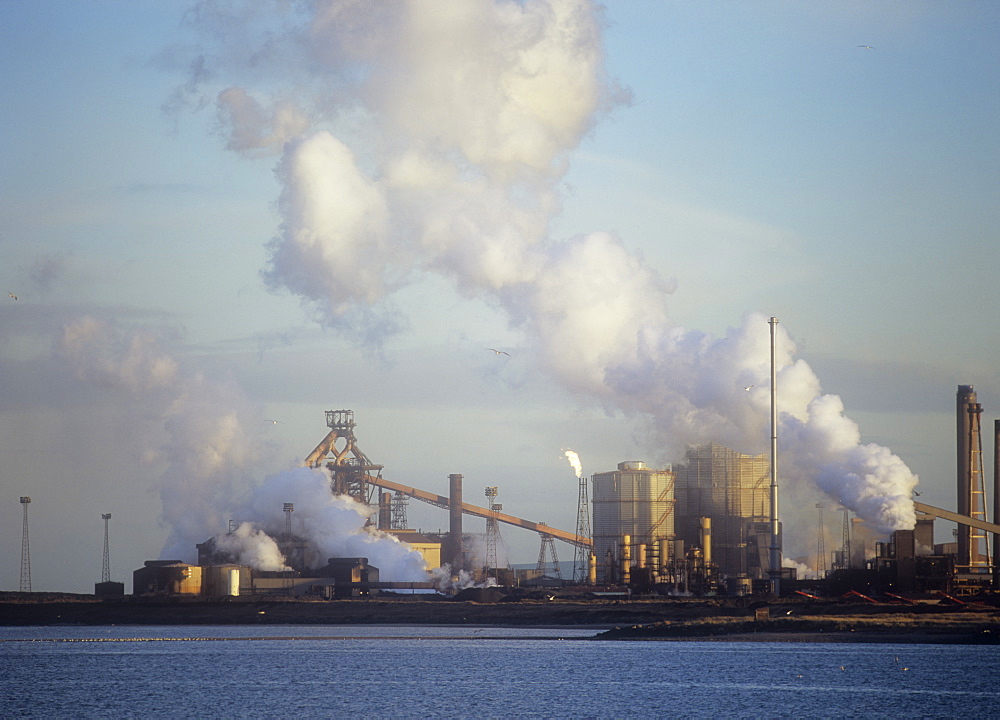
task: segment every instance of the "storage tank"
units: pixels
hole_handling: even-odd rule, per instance
[[[670,470],[649,468],[643,461],[626,461],[618,464],[617,470],[593,475],[593,529],[594,555],[597,560],[597,582],[615,582],[621,575],[620,561],[623,555],[622,538],[626,535],[630,536],[630,544],[650,546],[661,540],[674,540],[673,494],[674,476]]]

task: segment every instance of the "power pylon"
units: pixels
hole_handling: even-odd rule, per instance
[[[536,569],[542,575],[546,574],[547,555],[551,557],[551,563],[552,575],[561,581],[561,571],[554,543],[554,537],[542,534],[539,554]]]
[[[21,592],[31,592],[31,573],[28,524],[28,506],[31,502],[31,498],[27,496],[21,496],[20,499],[23,509],[23,522],[22,545],[20,579],[20,586],[19,588]]]
[[[110,582],[109,540],[109,521],[111,517],[111,513],[103,513],[101,517],[104,521],[104,540],[103,551],[102,574],[102,583],[106,583]]]
[[[821,503],[817,503],[815,507],[818,509],[819,517],[817,545],[816,570],[817,577],[821,579],[827,575],[827,566],[825,548],[825,532],[823,522],[823,512],[825,505]]]
[[[588,482],[587,478],[581,474],[579,478],[577,525],[577,540],[591,540],[591,528],[590,524]],[[584,584],[588,582],[591,550],[581,544],[576,544],[574,552],[573,579],[575,583]]]

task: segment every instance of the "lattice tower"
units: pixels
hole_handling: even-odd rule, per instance
[[[496,518],[495,513],[502,509],[502,505],[496,505],[495,500],[499,491],[495,486],[485,487],[485,495],[488,500],[488,508],[491,512],[491,516],[486,518],[486,559],[485,559],[487,575],[491,569],[495,571],[498,563],[497,552],[497,543],[499,535],[499,530]]]
[[[819,516],[818,521],[817,553],[816,562],[816,569],[817,577],[822,578],[827,574],[827,566],[825,546],[825,533],[823,521],[823,512],[825,505],[821,503],[817,503],[815,507],[818,509]]]
[[[103,550],[102,573],[102,583],[110,582],[110,570],[109,547],[109,521],[111,517],[111,513],[105,513],[101,516],[104,522],[104,539]]]
[[[561,580],[561,571],[557,555],[553,537],[548,535],[543,534],[541,537],[540,551],[536,568],[539,573],[543,575],[548,575]],[[552,559],[550,565],[551,573],[547,572],[546,566],[548,557]]]
[[[23,496],[19,498],[23,508],[23,521],[22,544],[20,579],[20,586],[19,588],[21,592],[31,592],[31,572],[28,521],[28,506],[31,502],[31,497]]]
[[[391,529],[398,530],[408,529],[407,510],[409,498],[400,491],[396,491],[393,496],[391,503]]]
[[[578,539],[585,540],[591,538],[591,530],[589,506],[588,479],[581,475],[579,480],[577,524],[576,532]],[[583,584],[587,583],[589,575],[589,563],[592,549],[576,544],[574,552],[573,579],[576,583]]]

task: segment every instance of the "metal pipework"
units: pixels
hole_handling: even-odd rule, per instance
[[[701,542],[703,554],[703,561],[707,569],[712,561],[711,517],[700,517],[701,537]]]
[[[624,584],[628,584],[630,582],[631,560],[631,536],[628,534],[623,535],[622,548],[622,580]]]

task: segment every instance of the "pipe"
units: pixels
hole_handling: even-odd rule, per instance
[[[647,545],[643,543],[638,545],[638,550],[637,567],[641,569],[646,568],[647,564]]]
[[[711,563],[712,559],[711,519],[710,516],[700,518],[701,534],[701,542],[703,554],[703,560],[706,570]]]
[[[628,533],[623,535],[622,554],[622,580],[623,584],[627,584],[630,582],[631,560],[631,537]]]
[[[587,580],[589,585],[596,585],[597,565],[596,557],[592,552],[588,556],[588,575]]]
[[[464,570],[464,555],[462,517],[462,486],[463,474],[449,474],[450,501],[449,506],[449,532],[450,562],[453,575]]]

